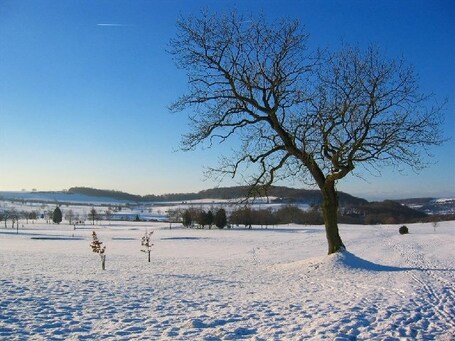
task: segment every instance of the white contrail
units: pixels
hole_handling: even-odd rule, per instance
[[[128,27],[132,25],[123,24],[113,23],[98,23],[97,26],[110,27]]]

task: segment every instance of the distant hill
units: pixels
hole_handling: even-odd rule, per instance
[[[437,198],[410,198],[412,199],[407,199],[395,200],[398,202],[409,207],[422,212],[432,215],[441,214],[446,215],[455,214],[455,198],[435,199]]]
[[[250,189],[248,186],[236,186],[232,187],[222,187],[209,189],[194,193],[178,193],[158,195],[149,195],[141,196],[113,190],[103,190],[84,187],[74,187],[69,189],[68,193],[115,199],[120,201],[141,202],[176,201],[183,201],[203,199],[235,199],[247,197]],[[275,197],[274,202],[289,203],[297,203],[318,204],[322,202],[322,196],[318,190],[310,190],[290,188],[282,186],[271,186],[266,190],[259,190],[252,195]],[[340,204],[340,206],[359,205],[368,203],[367,200],[353,196],[343,192],[338,192]]]
[[[125,201],[138,202],[143,200],[141,196],[131,194],[124,192],[112,190],[107,190],[97,189],[85,187],[73,187],[68,190],[68,194],[77,194],[89,196],[93,197],[110,198],[120,201]]]
[[[76,187],[70,188],[67,192],[68,194],[103,199],[109,198],[116,201],[123,202],[173,202],[208,199],[220,199],[229,200],[247,197],[250,187],[246,186],[234,186],[230,187],[221,187],[204,190],[194,193],[174,193],[159,195],[148,195],[142,196],[114,190],[105,190],[86,187]],[[356,197],[344,192],[338,192],[340,207],[355,207],[359,210],[362,206],[362,211],[366,214],[384,214],[384,210],[389,211],[389,215],[404,216],[411,216],[410,211],[404,212],[407,207],[421,213],[432,215],[440,215],[455,214],[455,199],[416,198],[370,203],[366,200],[362,198]],[[270,186],[267,191],[259,189],[251,195],[271,197],[273,202],[288,204],[300,203],[311,205],[316,205],[322,203],[322,197],[320,191],[316,190],[299,189],[282,186]],[[396,203],[401,204],[399,208]]]
[[[425,221],[428,216],[426,213],[416,210],[398,202],[390,200],[386,200],[381,202],[373,202],[355,206],[348,209],[344,209],[340,222],[367,224],[385,224],[408,223],[423,221]]]
[[[0,192],[0,199],[24,202],[51,202],[56,204],[75,203],[82,205],[113,204],[133,204],[169,202],[179,203],[194,200],[235,200],[247,197],[250,187],[244,186],[233,186],[208,189],[195,193],[175,193],[159,195],[148,195],[142,196],[114,190],[105,190],[86,187],[73,187],[66,191],[42,192]],[[370,202],[343,192],[338,192],[340,207],[340,222],[361,224],[396,223],[405,223],[431,221],[453,220],[455,216],[455,198],[446,199],[424,198],[405,199],[392,201],[388,200],[381,202]],[[309,190],[292,188],[281,186],[272,186],[266,189],[260,189],[251,195],[258,197],[268,197],[270,203],[275,204],[291,205],[295,204],[300,205],[318,206],[322,201],[322,196],[318,190]]]

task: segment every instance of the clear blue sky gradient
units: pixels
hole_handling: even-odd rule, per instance
[[[197,191],[212,187],[213,181],[202,181],[204,166],[216,165],[219,154],[231,150],[229,144],[187,153],[178,150],[181,135],[188,130],[186,113],[170,114],[167,108],[172,101],[185,92],[186,82],[184,73],[176,68],[167,50],[170,39],[176,34],[176,21],[180,15],[198,15],[201,9],[223,13],[236,9],[239,13],[252,14],[261,12],[271,21],[284,17],[300,19],[310,36],[311,46],[336,50],[343,42],[364,47],[372,43],[378,45],[387,55],[398,58],[404,56],[415,68],[420,77],[422,91],[435,93],[440,102],[447,97],[445,135],[452,139],[442,147],[434,149],[433,165],[419,174],[410,171],[403,175],[387,168],[379,178],[365,174],[365,181],[350,176],[339,183],[338,189],[370,199],[399,198],[425,196],[455,196],[455,0],[414,1],[369,1],[362,0],[316,1],[213,1],[131,1],[65,0],[41,1],[1,0],[0,6],[0,190],[36,189],[41,190],[60,190],[75,186],[87,186],[146,194]],[[288,184],[297,187],[305,187],[297,180]],[[237,184],[229,180],[222,185]]]

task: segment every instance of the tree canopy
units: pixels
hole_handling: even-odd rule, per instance
[[[173,111],[190,110],[191,130],[183,138],[183,149],[190,150],[203,143],[224,142],[235,134],[242,139],[242,146],[231,155],[225,156],[217,167],[211,169],[212,176],[243,176],[252,187],[270,185],[278,180],[291,177],[317,185],[323,197],[323,210],[330,253],[345,248],[338,233],[336,213],[339,206],[335,184],[360,166],[364,169],[379,171],[384,165],[399,167],[406,165],[417,171],[426,165],[430,147],[443,143],[441,127],[443,117],[441,107],[432,103],[433,97],[420,93],[415,72],[405,61],[386,58],[378,48],[373,46],[363,50],[348,45],[335,52],[310,51],[308,47],[308,34],[303,31],[298,21],[284,20],[269,24],[264,18],[246,18],[235,13],[223,16],[202,13],[199,17],[183,18],[177,22],[178,34],[171,42],[171,51],[179,68],[185,69],[190,89],[170,106]],[[252,163],[257,171],[253,174],[244,171]]]

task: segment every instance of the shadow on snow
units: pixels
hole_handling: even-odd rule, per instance
[[[347,268],[358,270],[364,270],[382,272],[395,272],[416,270],[419,271],[442,271],[455,272],[455,269],[449,269],[451,268],[444,269],[440,268],[440,269],[413,267],[401,267],[385,265],[378,264],[361,258],[355,255],[350,252],[345,250],[345,251],[334,254],[332,257],[336,257],[337,262],[341,263]]]

